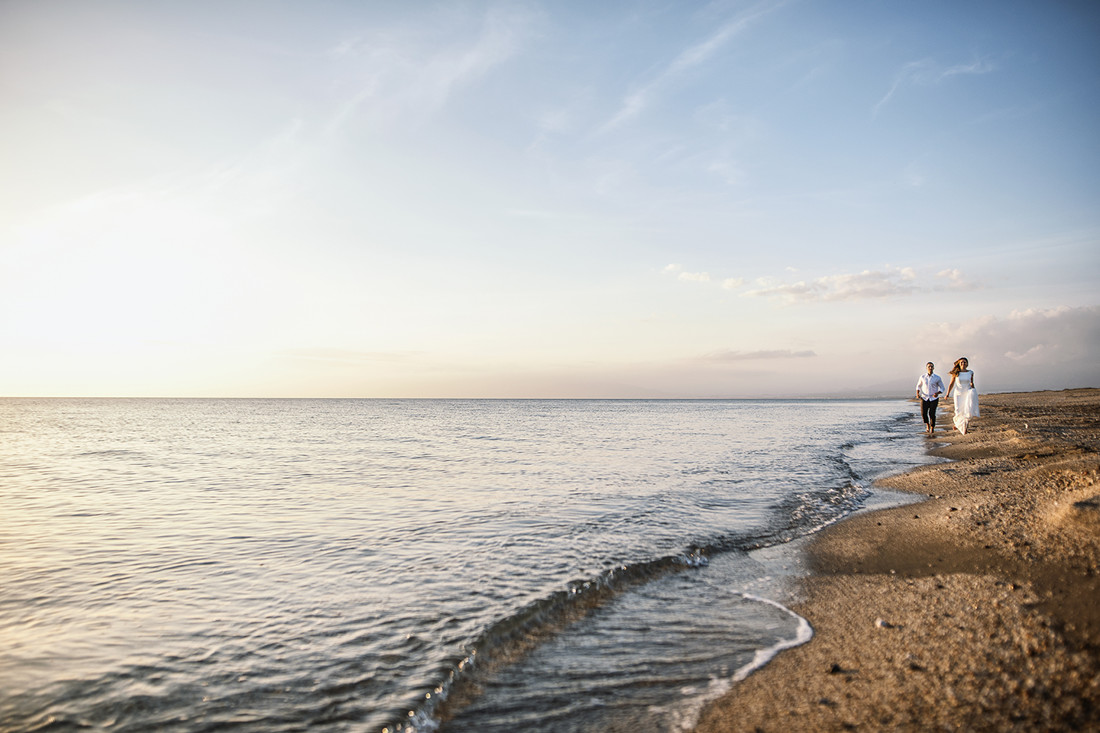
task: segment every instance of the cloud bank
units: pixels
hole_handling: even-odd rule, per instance
[[[930,342],[939,341],[951,350],[951,358],[967,356],[976,372],[981,374],[989,390],[1027,390],[1061,388],[1071,386],[1100,387],[1100,306],[1015,310],[1006,319],[987,316],[956,324],[941,324],[924,335]]]

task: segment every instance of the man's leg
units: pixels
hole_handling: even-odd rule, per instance
[[[930,428],[929,432],[934,433],[936,421],[936,412],[938,405],[938,399],[928,401],[929,406],[928,411],[929,422]]]

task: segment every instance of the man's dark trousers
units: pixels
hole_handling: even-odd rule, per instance
[[[921,400],[922,410],[922,418],[924,423],[929,425],[934,429],[936,422],[936,412],[938,405],[938,398],[931,400]]]

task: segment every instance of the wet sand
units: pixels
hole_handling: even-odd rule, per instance
[[[982,395],[981,414],[964,437],[952,429],[950,405],[942,399],[933,453],[952,460],[881,481],[881,486],[928,495],[923,503],[857,515],[822,532],[808,547],[810,574],[800,585],[800,596],[791,607],[810,621],[816,635],[809,643],[784,653],[705,709],[696,732],[885,730],[918,731],[1100,731],[1100,389],[1067,391]]]

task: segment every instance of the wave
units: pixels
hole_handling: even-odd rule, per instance
[[[851,463],[853,451],[861,451],[866,441],[853,441],[839,446],[837,452],[823,459],[831,466],[832,485],[793,492],[769,507],[770,522],[746,532],[699,538],[680,552],[633,564],[618,565],[593,578],[570,582],[566,588],[535,601],[487,628],[443,673],[442,680],[425,700],[388,729],[408,733],[428,733],[438,728],[479,696],[484,682],[569,627],[626,592],[670,574],[707,566],[711,558],[723,553],[744,553],[781,545],[818,532],[854,512],[871,495],[870,482]],[[793,634],[755,650],[750,660],[723,678],[714,678],[703,694],[683,700],[676,717],[690,730],[705,703],[720,696],[782,652],[810,641],[814,633],[808,621],[776,601],[742,592],[743,599],[775,607],[790,616],[796,624]],[[895,434],[898,425],[912,421],[912,416],[906,414],[881,421],[881,430],[868,445],[905,437]],[[882,469],[859,460],[860,467],[878,474]]]
[[[843,485],[796,495],[775,505],[776,515],[787,519],[753,534],[737,534],[701,540],[677,553],[638,563],[618,565],[593,578],[571,581],[564,589],[534,601],[490,626],[468,646],[465,654],[455,660],[443,671],[440,682],[421,704],[387,729],[407,733],[424,733],[433,731],[476,698],[486,680],[503,668],[515,662],[568,627],[608,604],[619,595],[670,574],[706,567],[715,555],[734,552],[742,553],[783,544],[818,531],[848,514],[869,491],[861,482],[847,480]],[[796,618],[798,628],[794,636],[756,651],[751,661],[739,669],[728,681],[732,685],[757,669],[781,651],[805,642],[813,635],[808,622],[776,602],[747,594],[740,594],[746,599],[775,606]],[[705,696],[708,701],[714,696],[713,689]]]
[[[454,664],[432,696],[417,709],[409,712],[409,719],[396,724],[392,730],[422,733],[436,730],[440,722],[470,702],[478,693],[480,681],[523,656],[547,640],[594,611],[607,605],[613,598],[633,588],[672,573],[706,566],[709,561],[704,550],[697,548],[685,552],[631,565],[619,565],[591,579],[573,581],[564,589],[529,604],[516,613],[493,624],[471,645],[468,653]]]

